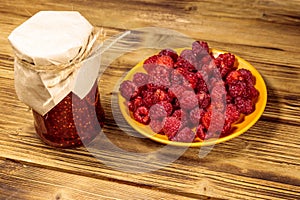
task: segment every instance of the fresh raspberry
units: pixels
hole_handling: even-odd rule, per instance
[[[230,104],[234,102],[234,100],[232,96],[231,97],[227,91],[226,96],[226,104]]]
[[[148,74],[142,73],[137,73],[135,74],[134,74],[133,78],[133,82],[136,86],[141,87],[139,86],[143,86],[147,84],[148,84],[149,76]]]
[[[186,90],[187,92],[187,88],[181,85],[173,85],[169,88],[168,92],[170,97],[173,98],[177,98],[179,99]]]
[[[170,49],[166,49],[162,50],[159,54],[159,55],[163,55],[171,57],[175,63],[177,61],[178,55],[174,50]]]
[[[197,107],[195,108],[189,112],[189,120],[190,122],[193,127],[199,124],[202,116],[204,114],[204,110],[202,109],[200,109]]]
[[[184,80],[184,77],[181,73],[179,69],[180,68],[173,70],[171,70],[170,76],[170,80],[172,85],[182,85]],[[182,69],[181,67],[180,69]]]
[[[200,139],[203,141],[204,140],[206,135],[206,131],[203,125],[201,124],[200,123],[197,127],[196,132],[196,134],[199,138]]]
[[[182,51],[180,55],[180,58],[182,58],[195,67],[195,66],[197,63],[197,61],[196,56],[195,56],[193,51],[188,49],[186,49]]]
[[[172,58],[168,56],[163,55],[159,57],[158,58],[156,62],[158,65],[163,66],[170,68],[173,68],[174,62]]]
[[[139,107],[143,105],[143,100],[141,96],[137,96],[136,98],[132,99],[128,102],[128,106],[129,110],[133,112]]]
[[[156,64],[158,57],[159,59],[159,55],[154,55],[150,57],[145,60],[143,64],[144,69],[149,73],[154,69],[157,67],[157,62]]]
[[[169,96],[166,91],[161,89],[157,89],[155,92],[154,90],[153,97],[155,101],[155,102],[168,101],[170,100]]]
[[[154,131],[153,132],[160,134],[165,134],[163,133],[164,121],[165,123],[164,119],[154,120],[152,118],[149,124],[150,128]]]
[[[242,81],[245,79],[241,76],[243,75],[239,72],[241,71],[236,70],[238,71],[232,71],[227,75],[226,79],[226,83],[229,84],[233,84],[238,81]]]
[[[180,105],[183,110],[190,110],[197,106],[198,106],[198,99],[194,92],[192,91],[184,91],[180,99],[179,100]]]
[[[247,115],[248,114],[252,113],[255,109],[255,106],[253,104],[251,99],[246,99],[241,97],[237,97],[236,99],[235,97],[235,104],[240,112]]]
[[[165,134],[169,139],[170,140],[175,136],[180,129],[181,127],[181,122],[177,119],[174,117],[167,117],[165,120],[165,125],[164,123],[163,131]]]
[[[198,79],[198,83],[196,87],[196,91],[198,92],[202,91],[203,92],[208,92],[208,88],[205,80],[206,78],[204,79],[201,73],[198,71],[196,74],[196,75]]]
[[[240,111],[238,110],[236,105],[232,104],[228,104],[226,107],[226,114],[225,119],[226,123],[230,123],[231,124],[239,120],[240,118]]]
[[[192,142],[194,140],[195,136],[195,134],[190,128],[186,127],[184,128],[177,133],[173,138],[171,138],[172,141],[183,142]]]
[[[202,41],[196,41],[192,43],[192,50],[197,57],[202,57],[203,55],[207,55],[209,52],[209,47],[207,43]]]
[[[246,69],[240,69],[238,70],[237,70],[246,81],[248,85],[255,85],[256,81],[255,77],[252,75],[251,71],[250,71]]]
[[[153,95],[154,93],[155,92],[147,91],[143,94],[143,105],[144,105],[148,108],[149,108],[153,105],[157,103],[157,102]]]
[[[166,67],[162,66],[157,66],[156,68],[152,70],[149,74],[150,75],[149,82],[159,86],[169,87],[171,85],[170,78],[170,69]]]
[[[227,136],[231,133],[232,127],[231,123],[225,123],[222,130],[221,135],[220,133],[219,137],[223,137]]]
[[[207,108],[210,104],[211,99],[209,94],[205,93],[207,92],[200,91],[197,95],[199,107],[202,108]]]
[[[235,83],[231,84],[228,85],[228,91],[231,96],[235,98],[238,97],[249,96],[249,91],[247,89],[247,84],[243,81],[236,81]]]
[[[222,77],[224,77],[231,71],[235,69],[236,69],[235,62],[235,56],[233,54],[227,53],[223,53],[225,54],[221,54],[215,59],[215,63],[217,67],[220,71]]]
[[[248,85],[247,90],[248,88],[249,94],[249,98],[252,98],[253,102],[256,102],[257,98],[258,98],[259,94],[258,90],[252,85]]]
[[[130,100],[130,98],[134,98],[137,94],[138,88],[137,90],[137,86],[132,82],[133,81],[127,80],[123,82],[122,82],[120,86],[119,90],[121,94],[126,100]]]
[[[167,115],[167,114],[166,110],[165,110],[163,105],[156,104],[152,106],[151,107],[149,111],[149,115],[151,120],[156,120],[165,118]]]
[[[180,56],[179,56],[176,63],[174,64],[174,68],[181,68],[185,71],[188,71],[193,72],[197,71],[194,65],[192,64],[194,63],[192,63]]]
[[[139,106],[133,114],[134,119],[139,122],[143,124],[148,125],[150,121],[149,112],[149,111],[145,106],[141,106],[140,108]]]
[[[170,116],[171,115],[173,111],[173,107],[171,103],[167,101],[162,101],[157,104],[163,106],[163,107],[167,114],[167,116]]]
[[[188,118],[188,113],[182,110],[183,109],[177,109],[179,110],[175,110],[172,115],[172,117],[174,117],[179,120],[181,121],[182,127],[187,126],[189,121]]]

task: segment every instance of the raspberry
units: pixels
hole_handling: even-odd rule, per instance
[[[210,125],[211,117],[212,114],[210,109],[209,111],[205,112],[202,117],[201,119],[201,123],[205,129],[208,129]]]
[[[229,84],[234,84],[235,82],[244,80],[244,79],[239,71],[232,71],[227,75],[226,79],[226,83]]]
[[[205,129],[202,124],[199,124],[196,130],[196,135],[203,141],[205,139],[206,133]]]
[[[172,58],[168,56],[163,55],[159,57],[158,58],[156,62],[158,65],[163,66],[170,68],[173,68],[174,62]]]
[[[182,85],[184,80],[184,78],[182,74],[181,75],[180,70],[176,69],[174,70],[172,70],[170,76],[170,80],[172,85]]]
[[[159,86],[169,87],[171,85],[170,80],[170,71],[167,67],[161,66],[157,66],[156,68],[152,70],[149,74],[150,75],[149,82]]]
[[[194,109],[190,111],[189,116],[189,120],[192,126],[194,127],[194,126],[199,124],[200,122],[200,120],[202,116],[204,113],[203,109],[200,109],[197,107],[195,108]]]
[[[198,83],[196,87],[196,91],[199,92],[208,92],[208,88],[205,80],[199,71],[198,73],[197,71],[196,75],[198,79]]]
[[[139,86],[143,86],[147,84],[148,84],[149,75],[144,73],[138,73],[134,74],[133,78],[133,82],[136,86],[141,87]]]
[[[169,139],[170,140],[175,136],[180,129],[181,127],[181,122],[177,119],[174,117],[167,117],[165,120],[165,125],[164,123],[163,131],[165,134]]]
[[[160,134],[163,134],[164,121],[165,123],[164,119],[156,120],[151,119],[150,123],[149,124],[150,128],[154,131],[153,132]]]
[[[129,98],[134,98],[137,94],[137,86],[131,81],[127,80],[123,82],[122,82],[120,86],[119,90],[122,96],[127,100],[131,99]]]
[[[259,95],[259,93],[257,89],[252,85],[248,85],[248,88],[247,88],[249,92],[249,97],[252,98],[253,101],[255,102],[257,99]]]
[[[184,128],[177,133],[173,138],[171,138],[172,141],[183,142],[192,142],[194,140],[195,136],[195,134],[190,128],[186,127]]]
[[[154,98],[153,96],[154,92],[148,91],[146,91],[143,96],[143,104],[148,108],[149,108],[153,105],[157,103],[157,102]]]
[[[238,97],[248,96],[248,94],[246,94],[250,91],[247,90],[247,86],[245,82],[243,81],[236,81],[235,83],[231,84],[229,84],[228,89],[229,94],[233,97],[235,98]]]
[[[149,112],[149,111],[145,106],[141,106],[140,108],[139,106],[133,114],[134,119],[139,122],[143,124],[148,125],[150,121]]]
[[[183,92],[182,96],[179,100],[180,105],[183,110],[190,110],[197,106],[198,106],[198,101],[197,97],[193,91],[187,91]]]
[[[254,77],[250,71],[246,69],[239,69],[238,71],[245,80],[246,80],[247,84],[251,85],[255,85],[256,81],[255,77]]]
[[[254,105],[253,104],[251,99],[246,99],[241,97],[237,97],[236,99],[235,97],[235,104],[240,112],[247,115],[248,114],[252,113],[255,109]]]
[[[223,53],[225,54],[221,54],[215,59],[215,63],[220,72],[222,77],[224,77],[231,71],[237,68],[234,66],[235,62],[235,56],[229,53]]]
[[[163,55],[171,57],[175,63],[177,61],[178,55],[174,50],[170,49],[166,49],[162,50],[159,54],[159,55]]]
[[[192,50],[197,57],[202,57],[203,55],[207,55],[209,52],[209,48],[207,43],[202,41],[196,41],[192,43]]]
[[[166,91],[161,89],[157,89],[153,94],[153,99],[154,97],[155,102],[168,101],[170,100],[169,96]]]
[[[184,84],[185,85],[188,87],[193,88],[191,89],[196,89],[198,85],[198,78],[197,74],[190,72],[188,72],[184,74],[185,79]]]
[[[174,68],[181,68],[185,71],[195,72],[196,70],[196,69],[192,63],[180,56],[179,56],[176,63],[174,64]]]
[[[170,116],[171,115],[173,111],[173,107],[171,103],[167,101],[162,101],[157,104],[163,106],[163,107],[167,114],[167,116]]]
[[[182,125],[182,126],[186,126],[188,123],[188,113],[187,113],[181,109],[177,109],[179,110],[175,110],[172,115],[172,117],[174,117],[179,120],[181,121]]]
[[[152,120],[156,120],[164,118],[167,116],[167,113],[162,105],[156,104],[152,106],[151,107],[149,111],[149,115],[151,119]]]
[[[150,57],[145,60],[143,64],[144,69],[149,73],[154,69],[157,67],[157,63],[156,65],[157,60],[159,57],[158,55],[154,55]]]
[[[143,105],[143,101],[142,97],[138,96],[137,97],[133,99],[128,102],[128,106],[129,110],[133,112],[139,107]]]
[[[188,49],[186,49],[182,51],[180,55],[180,58],[182,58],[195,67],[195,66],[197,63],[196,56],[195,56],[193,51]]]
[[[205,93],[207,92],[200,91],[197,95],[199,107],[202,108],[207,108],[210,104],[211,99],[209,94]]]
[[[226,123],[230,123],[230,124],[235,122],[239,120],[240,118],[240,114],[239,110],[238,110],[236,105],[232,104],[228,104],[226,107],[226,114],[225,119]]]
[[[169,88],[168,92],[170,97],[173,98],[178,98],[178,99],[182,96],[183,92],[187,91],[187,90],[184,86],[180,85],[173,85]]]

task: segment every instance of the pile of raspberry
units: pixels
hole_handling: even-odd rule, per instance
[[[149,125],[155,133],[166,135],[169,140],[181,142],[195,142],[210,138],[226,136],[233,132],[232,124],[241,122],[244,116],[250,114],[255,110],[255,106],[259,93],[254,86],[256,79],[248,69],[237,69],[238,64],[235,56],[229,53],[220,54],[215,58],[209,50],[208,43],[201,41],[195,41],[192,45],[192,49],[185,49],[178,55],[174,50],[168,49],[164,49],[156,55],[150,57],[144,61],[143,67],[147,73],[135,73],[132,80],[127,80],[123,81],[120,86],[120,93],[126,100],[126,104],[132,116],[136,121],[145,125]]]

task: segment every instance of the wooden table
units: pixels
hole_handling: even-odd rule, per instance
[[[272,199],[300,199],[300,44],[300,0],[283,1],[279,0],[227,1],[216,0],[210,1],[157,1],[153,0],[141,1],[101,0],[85,1],[78,0],[68,1],[38,0],[28,1],[2,0],[0,4],[0,28],[1,32],[0,43],[0,103],[0,199],[134,199]],[[216,145],[206,157],[198,158],[199,148],[190,148],[175,161],[160,169],[145,173],[130,173],[112,168],[92,155],[86,148],[68,149],[55,149],[43,144],[35,134],[32,114],[28,107],[18,100],[14,88],[13,53],[7,39],[12,30],[40,10],[77,10],[95,26],[104,28],[109,37],[127,30],[145,27],[163,27],[183,33],[197,40],[207,41],[211,47],[231,52],[249,61],[262,75],[267,85],[268,95],[267,106],[260,120],[244,134],[227,142]],[[111,98],[114,84],[141,58],[125,54],[107,69],[100,80],[101,99],[107,115],[105,130],[106,135],[119,147],[134,153],[154,151],[164,146],[148,139],[126,135],[124,130],[133,130],[128,126],[118,127],[112,114]],[[134,156],[126,158],[121,156],[113,158],[109,151],[102,151],[101,155],[129,168],[129,161],[136,161]],[[157,166],[147,166],[149,170]],[[119,115],[115,118],[123,118]]]

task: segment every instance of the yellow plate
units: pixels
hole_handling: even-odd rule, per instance
[[[262,77],[258,71],[249,63],[243,59],[237,56],[235,56],[239,64],[238,69],[242,68],[250,70],[256,78],[256,83],[255,87],[259,92],[259,96],[255,106],[255,111],[249,115],[245,116],[243,122],[234,125],[234,131],[229,135],[225,137],[219,138],[214,138],[203,141],[196,142],[190,143],[180,142],[176,142],[168,140],[167,136],[159,134],[154,133],[149,125],[144,125],[134,120],[130,115],[128,108],[125,104],[125,99],[118,92],[118,101],[121,112],[127,122],[137,131],[143,135],[157,142],[170,145],[179,146],[197,147],[202,146],[207,146],[227,141],[231,139],[236,137],[245,132],[258,121],[264,110],[267,102],[267,91],[265,83]],[[134,74],[138,72],[142,72],[146,73],[143,67],[143,60],[130,70],[127,74],[123,80],[132,80]],[[218,50],[212,49],[213,56],[216,56],[225,52]],[[176,49],[177,53],[180,53],[184,48],[180,49]]]

